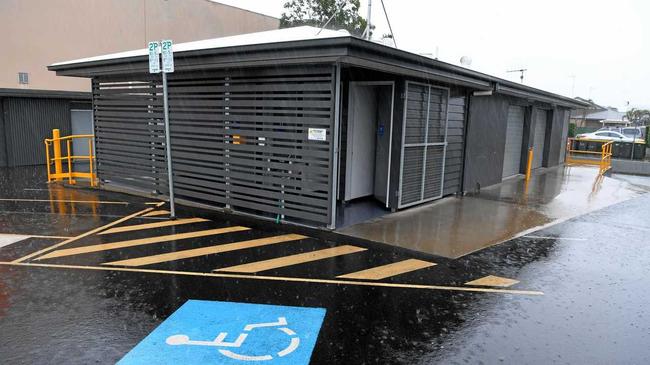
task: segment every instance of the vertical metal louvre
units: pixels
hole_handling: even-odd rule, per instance
[[[449,90],[413,82],[407,82],[403,129],[402,156],[400,175],[399,209],[405,207],[441,197],[443,193],[444,183],[444,165],[447,143],[446,139],[448,111]]]
[[[175,195],[177,199],[234,210],[275,219],[309,223],[328,224],[331,220],[331,199],[332,131],[334,120],[334,68],[330,66],[316,66],[307,68],[247,69],[169,74],[168,81],[171,144]],[[137,130],[126,124],[139,123],[128,113],[120,115],[124,141],[147,139],[156,142],[156,154],[145,158],[149,166],[160,166],[160,178],[164,178],[164,137],[162,115],[162,92],[156,82],[155,98],[142,100],[143,107],[155,121],[147,136],[133,135]],[[106,135],[105,104],[95,104],[96,122],[97,135],[100,178],[106,179],[106,172],[114,173],[114,168],[107,169],[102,160],[109,150],[111,155],[124,147],[114,143],[107,147],[108,137],[119,138]],[[308,128],[325,129],[327,137],[326,141],[308,140]],[[139,174],[131,174],[129,178],[140,181],[149,181],[151,169],[138,169]],[[131,94],[133,112],[139,111],[140,96]],[[154,102],[151,106],[145,100]]]
[[[533,146],[534,150],[533,155],[533,162],[532,167],[533,169],[542,167],[544,159],[546,133],[548,112],[545,110],[537,109],[535,113],[535,122],[533,142]]]
[[[168,190],[166,173],[163,112],[162,107],[162,91],[161,82],[149,77],[144,78],[98,79],[93,80],[93,107],[97,163],[97,173],[103,184],[108,184],[146,192],[166,195]]]

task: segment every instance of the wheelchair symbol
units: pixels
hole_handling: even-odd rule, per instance
[[[249,333],[241,333],[234,342],[226,342],[227,332],[221,332],[215,339],[211,341],[191,340],[187,335],[179,334],[170,336],[166,339],[166,343],[173,346],[184,345],[207,346],[216,347],[241,348]],[[287,322],[285,317],[279,317],[277,322],[252,324],[249,324],[244,327],[244,332],[249,332],[256,328],[273,327],[280,327],[276,329],[290,337],[290,344],[284,349],[278,352],[276,356],[283,357],[292,353],[300,346],[300,339],[297,334],[286,326]],[[237,360],[246,361],[267,361],[275,358],[271,354],[255,356],[239,354],[226,349],[217,350],[224,356]]]

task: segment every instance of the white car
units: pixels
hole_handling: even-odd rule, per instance
[[[576,137],[576,139],[594,140],[605,141],[632,142],[635,140],[631,137],[628,137],[618,132],[612,131],[596,131],[598,132],[579,134]]]

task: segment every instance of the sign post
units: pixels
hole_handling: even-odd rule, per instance
[[[170,218],[175,220],[175,203],[173,181],[173,175],[171,151],[171,144],[169,120],[167,73],[174,71],[173,53],[171,40],[164,40],[160,42],[149,42],[149,65],[150,73],[158,73],[162,71],[164,122],[165,130],[165,145],[167,165],[170,212]],[[162,70],[160,66],[160,61],[159,50],[162,55]]]

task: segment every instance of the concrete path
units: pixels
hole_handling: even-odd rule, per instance
[[[498,185],[482,190],[479,194],[460,198],[452,197],[434,203],[392,214],[341,229],[340,233],[350,236],[393,245],[425,253],[455,258],[527,233],[551,225],[636,197],[650,190],[639,185],[607,177],[599,177],[597,168],[573,166],[546,170],[534,175],[528,185],[522,178],[515,178]]]

